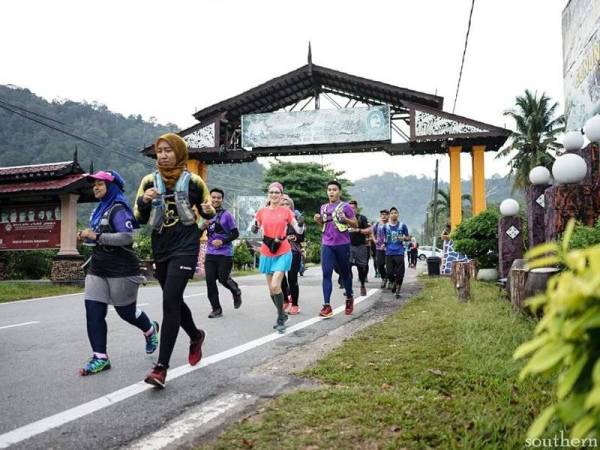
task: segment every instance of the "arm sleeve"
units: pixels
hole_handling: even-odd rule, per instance
[[[132,222],[133,218],[126,208],[118,205],[112,212],[110,217],[111,227],[115,232],[109,233],[103,233],[99,236],[98,241],[100,244],[114,246],[125,246],[133,243],[133,227]]]
[[[195,205],[200,216],[205,219],[210,219],[215,216],[216,213],[213,207],[212,213],[203,213],[201,204],[210,202],[210,196],[209,191],[205,183],[199,175],[193,174],[192,175],[190,182],[194,184],[199,193],[197,202]]]
[[[232,242],[239,237],[239,232],[237,228],[234,228],[230,230],[229,229],[227,237],[222,240],[223,244],[227,244],[231,242]]]
[[[151,203],[143,203],[143,195],[145,190],[153,186],[153,174],[149,174],[143,178],[136,194],[134,205],[134,215],[138,222],[142,224],[146,224],[149,219],[151,208]]]

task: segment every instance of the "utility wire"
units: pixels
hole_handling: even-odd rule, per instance
[[[462,75],[464,64],[467,47],[469,36],[471,25],[472,16],[474,7],[475,0],[472,0],[467,29],[464,47],[463,51],[462,58],[456,90],[453,108],[452,113],[454,113],[457,101]]]
[[[23,107],[9,103],[9,102],[1,98],[0,99],[0,104],[3,104],[12,108],[20,110],[28,113],[45,119],[65,126],[69,126],[63,122],[60,121],[33,111],[31,111]]]

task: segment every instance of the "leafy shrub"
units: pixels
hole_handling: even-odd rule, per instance
[[[306,249],[306,260],[309,262],[319,264],[320,262],[321,246],[319,241],[312,241],[308,243]]]
[[[254,263],[254,259],[245,241],[240,241],[234,248],[233,260],[234,266],[238,270],[242,268],[247,265],[251,265]]]
[[[528,437],[536,438],[541,435],[551,419],[557,418],[570,430],[572,438],[582,439],[591,436],[597,437],[600,433],[600,279],[600,245],[582,249],[570,249],[569,244],[574,235],[575,223],[572,219],[567,226],[562,243],[551,242],[536,247],[525,254],[530,268],[561,264],[565,268],[562,272],[550,279],[545,292],[528,299],[527,303],[534,309],[543,308],[544,316],[536,328],[535,337],[521,345],[514,353],[515,358],[532,355],[520,374],[522,379],[529,375],[560,372],[556,382],[555,401],[540,413],[529,429]]]
[[[150,232],[148,227],[142,227],[136,234],[134,238],[133,248],[140,259],[151,259],[153,258]]]
[[[596,223],[594,227],[589,227],[578,223],[575,227],[569,244],[570,248],[577,249],[586,248],[600,243],[600,218]]]
[[[477,260],[481,268],[496,268],[498,263],[498,244],[497,231],[500,214],[496,209],[489,208],[476,216],[466,219],[458,226],[451,236],[454,242],[454,249],[457,251],[466,255],[470,258]]]
[[[49,278],[51,269],[52,261],[57,252],[54,250],[32,250],[30,251],[23,251],[5,252],[6,264],[6,275],[7,279],[17,280],[34,279]]]

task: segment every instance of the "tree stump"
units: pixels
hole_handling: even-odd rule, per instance
[[[510,293],[511,303],[514,310],[522,311],[524,307],[523,303],[526,297],[525,290],[525,285],[527,281],[528,275],[528,270],[521,268],[512,268],[510,274]]]
[[[465,302],[470,299],[470,284],[471,266],[470,262],[453,262],[452,266],[451,279],[457,293],[459,301]]]

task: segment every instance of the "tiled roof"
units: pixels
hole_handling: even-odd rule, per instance
[[[42,173],[50,175],[52,174],[50,173],[64,170],[73,166],[73,161],[68,161],[64,162],[60,162],[44,164],[19,166],[5,167],[0,167],[0,177],[8,175],[36,175]]]
[[[0,184],[0,194],[3,194],[19,192],[30,192],[51,191],[62,190],[73,184],[85,179],[87,174],[74,174],[72,175],[68,175],[61,179],[36,181],[29,182],[25,181],[14,183],[8,183]]]

